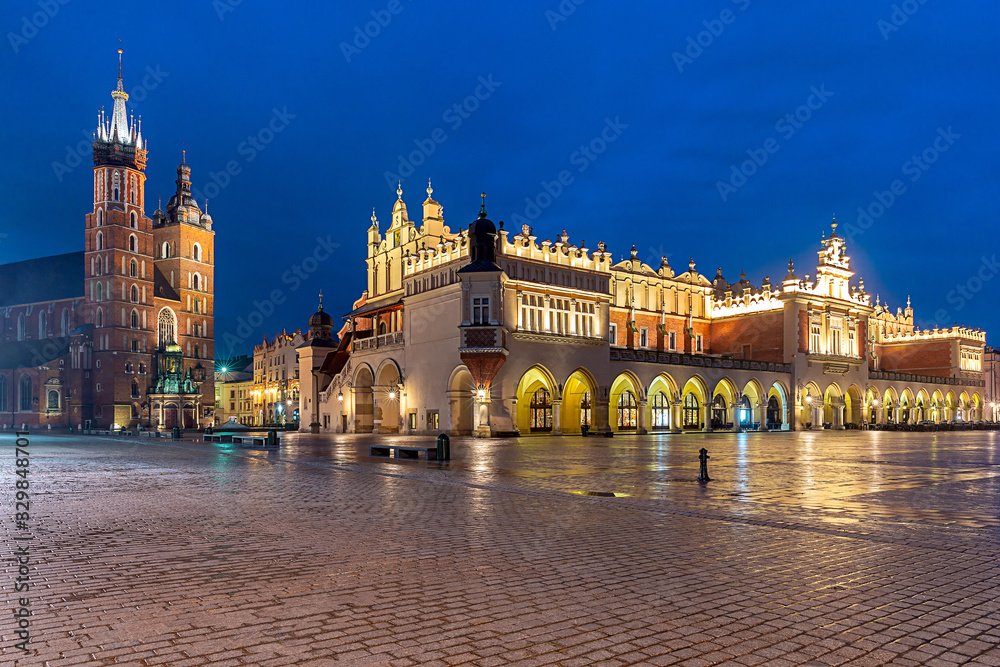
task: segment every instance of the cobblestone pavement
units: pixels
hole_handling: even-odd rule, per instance
[[[373,437],[287,435],[280,453],[255,452],[217,444],[40,435],[31,437],[31,653],[17,651],[11,612],[15,599],[13,437],[0,434],[5,540],[1,665],[91,665],[623,665],[1000,665],[1000,432],[701,434],[592,438],[525,437],[518,440],[452,440],[453,462],[387,461],[366,456]],[[709,449],[712,483],[697,484],[697,450]],[[382,438],[387,440],[433,444],[430,438]]]

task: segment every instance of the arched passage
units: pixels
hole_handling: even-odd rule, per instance
[[[644,397],[641,384],[631,372],[623,372],[613,382],[611,388],[609,410],[609,423],[613,431],[626,431],[645,432]]]
[[[558,399],[555,380],[552,375],[544,366],[536,365],[528,369],[522,376],[519,382],[516,397],[516,423],[521,433],[543,433],[552,432],[555,421],[555,408],[553,401]]]
[[[859,429],[864,417],[864,402],[861,389],[857,384],[851,384],[844,396],[845,404],[844,418],[845,424],[850,424]]]
[[[815,382],[810,382],[803,388],[800,399],[800,412],[799,419],[805,429],[821,428],[824,393]]]
[[[374,420],[375,430],[380,433],[398,433],[400,429],[400,406],[401,398],[400,383],[401,379],[398,367],[392,360],[386,360],[379,369],[373,393],[375,399]]]
[[[673,378],[668,373],[660,373],[653,381],[647,391],[647,406],[648,418],[646,422],[651,430],[679,430],[679,424],[675,422],[680,418],[675,414],[674,404],[678,395],[677,386]]]
[[[831,383],[824,392],[823,401],[823,407],[822,424],[829,424],[832,429],[839,429],[843,428],[843,416],[845,407],[845,403],[842,390],[837,383]]]
[[[448,393],[451,415],[451,430],[453,434],[467,435],[473,432],[473,417],[475,393],[475,385],[472,375],[464,365],[460,365],[452,373],[449,383]]]
[[[943,393],[939,390],[935,390],[931,397],[930,412],[931,410],[931,420],[936,423],[940,423],[946,420],[945,413],[945,399]]]
[[[359,433],[372,433],[374,425],[374,396],[373,392],[374,376],[369,366],[363,364],[356,373],[353,384],[354,398],[354,432]]]
[[[561,409],[561,429],[563,434],[575,434],[581,432],[581,428],[584,424],[590,428],[594,427],[594,401],[597,394],[597,384],[590,372],[581,368],[573,372],[566,380],[563,386]]]
[[[682,391],[681,422],[683,430],[701,430],[710,428],[710,422],[706,421],[706,410],[704,406],[708,401],[708,389],[703,379],[696,374],[686,382]]]
[[[916,394],[914,409],[914,422],[918,423],[929,419],[929,412],[930,398],[926,389],[922,389]]]
[[[733,382],[727,377],[719,381],[713,392],[711,421],[713,430],[728,429],[733,428],[735,421],[733,408],[735,403],[737,390]]]
[[[788,417],[788,394],[783,385],[776,381],[768,390],[767,405],[766,425],[769,430],[786,430],[790,427]]]

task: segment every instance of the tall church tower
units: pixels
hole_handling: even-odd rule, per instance
[[[86,319],[93,324],[92,415],[82,415],[97,427],[107,427],[115,423],[127,426],[140,418],[145,400],[156,315],[154,305],[153,222],[144,215],[145,169],[148,149],[142,138],[141,123],[127,114],[126,103],[129,96],[124,90],[121,69],[121,53],[119,48],[119,71],[116,89],[112,93],[114,104],[110,119],[100,110],[93,145],[94,179],[92,212],[86,215],[85,263]]]

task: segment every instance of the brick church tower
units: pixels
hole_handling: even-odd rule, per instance
[[[114,105],[110,119],[101,112],[93,146],[94,174],[93,209],[86,217],[84,272],[86,309],[94,326],[93,349],[92,416],[96,424],[129,424],[141,419],[155,341],[150,327],[157,320],[154,299],[154,243],[152,221],[144,214],[147,149],[142,137],[141,123],[128,116],[125,103],[128,99],[121,76],[121,53],[119,49],[119,75],[116,88],[112,93]]]

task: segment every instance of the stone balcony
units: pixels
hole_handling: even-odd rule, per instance
[[[371,337],[356,339],[352,342],[352,352],[359,352],[394,347],[402,347],[404,344],[404,335],[402,331],[398,331]]]

